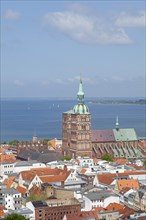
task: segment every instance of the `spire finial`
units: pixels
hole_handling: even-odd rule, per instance
[[[80,72],[80,83],[82,83],[82,76]]]
[[[116,125],[115,123],[116,130],[119,130],[119,123],[118,116],[117,114],[116,121]]]
[[[84,99],[84,95],[82,81],[81,74],[80,72],[80,77],[79,90],[77,94],[77,98],[80,103],[83,103]]]

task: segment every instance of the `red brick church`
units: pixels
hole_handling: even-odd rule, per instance
[[[76,158],[79,156],[86,156],[99,158],[106,153],[110,154],[114,158],[125,158],[129,159],[136,158],[146,158],[146,142],[139,140],[135,131],[134,128],[122,129],[119,127],[118,116],[116,120],[115,129],[103,130],[91,130],[91,115],[88,107],[84,102],[84,94],[82,81],[80,78],[79,89],[77,96],[77,103],[72,109],[68,111],[63,113],[62,122],[62,150],[64,156],[69,156],[72,158]]]

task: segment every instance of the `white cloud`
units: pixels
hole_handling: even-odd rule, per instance
[[[41,82],[41,85],[45,86],[57,84],[60,85],[64,85],[68,86],[79,83],[80,79],[80,76],[73,76],[75,77],[63,78],[58,78],[51,80],[46,80]],[[92,78],[86,77],[82,77],[83,84],[87,84],[85,85],[89,84],[92,85],[90,84],[95,84],[96,82],[96,80]]]
[[[14,81],[14,84],[17,86],[21,86],[19,87],[24,86],[24,83],[21,81],[17,79]]]
[[[145,27],[146,25],[146,12],[144,11],[139,11],[137,14],[133,15],[131,15],[125,12],[120,13],[120,15],[118,15],[117,20],[116,18],[115,25],[116,25],[120,27]]]
[[[62,84],[63,85],[67,84],[66,81],[65,81],[62,79],[57,78],[55,81],[55,83]]]
[[[9,9],[5,12],[4,17],[5,19],[10,20],[15,20],[19,19],[21,15],[20,12],[10,9]]]
[[[127,44],[132,43],[131,39],[128,36],[124,30],[124,29],[116,27],[113,23],[107,22],[103,20],[96,15],[95,14],[83,13],[82,13],[80,9],[80,12],[72,11],[56,12],[48,13],[44,16],[43,20],[45,25],[51,26],[73,39],[83,43],[100,44]]]
[[[117,75],[118,76],[114,75],[116,76],[112,76],[111,79],[112,80],[117,82],[121,82],[127,80],[122,77]]]

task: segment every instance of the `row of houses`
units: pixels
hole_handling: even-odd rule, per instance
[[[46,220],[51,219],[56,220],[62,219],[66,220],[77,219],[83,220],[84,219],[113,219],[113,220],[130,218],[133,219],[136,214],[139,218],[145,217],[146,199],[145,180],[146,172],[143,166],[143,160],[138,160],[133,162],[126,159],[119,159],[112,162],[108,162],[103,160],[99,160],[87,157],[81,157],[67,161],[49,161],[45,164],[35,160],[19,161],[13,156],[13,161],[6,160],[1,163],[1,170],[3,173],[0,180],[0,212],[3,216],[13,212],[24,215],[30,220],[39,219]],[[113,209],[112,210],[108,209],[111,205]],[[120,210],[116,207],[123,206]],[[116,203],[112,205],[113,201]]]

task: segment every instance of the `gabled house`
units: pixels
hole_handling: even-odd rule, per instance
[[[145,191],[141,199],[141,210],[146,212],[146,191]]]
[[[16,184],[16,188],[18,186],[25,188],[29,190],[34,186],[39,186],[43,183],[47,182],[57,184],[60,186],[64,187],[65,180],[66,181],[74,179],[75,182],[76,180],[74,176],[75,175],[71,176],[73,173],[70,172],[72,171],[68,171],[65,169],[63,170],[61,169],[40,168],[35,168],[37,169],[33,169],[26,171],[24,171],[20,172],[20,173],[15,180]]]
[[[120,191],[125,188],[134,189],[139,189],[140,188],[139,183],[139,181],[135,179],[122,179],[120,180],[116,180],[115,187],[115,191],[119,192]]]
[[[145,200],[146,192],[145,190],[141,189],[139,190],[137,190],[135,195],[134,202],[134,209],[137,210],[141,210],[142,206],[143,208],[145,211],[146,207],[143,206],[146,202]]]
[[[115,185],[117,180],[122,180],[135,179],[139,181],[144,179],[146,174],[146,171],[127,171],[123,173],[117,173],[113,174],[109,173],[97,174],[94,179],[93,181],[93,185],[97,186],[106,187],[113,185],[113,186]]]

